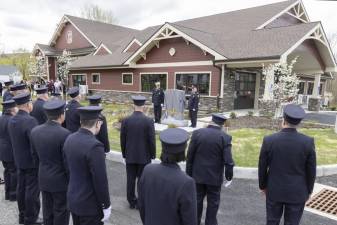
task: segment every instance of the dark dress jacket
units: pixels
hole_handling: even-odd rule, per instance
[[[160,89],[157,89],[156,88],[152,90],[152,102],[154,106],[161,106],[161,104],[164,104],[165,95],[163,89],[159,88]]]
[[[193,93],[195,94],[191,94],[189,98],[188,104],[188,108],[189,110],[198,111],[199,105],[199,94],[197,93]]]
[[[41,125],[34,128],[31,133],[31,137],[32,151],[34,159],[39,162],[39,186],[41,191],[52,192],[64,192],[67,190],[68,180],[68,174],[63,151],[63,146],[66,139],[70,133],[69,131],[56,122],[52,121],[48,121]]]
[[[34,103],[33,106],[33,111],[29,114],[32,116],[38,121],[39,125],[40,125],[46,122],[47,120],[47,116],[43,108],[43,106],[45,102],[43,99],[38,98]]]
[[[151,159],[154,159],[156,155],[155,130],[154,125],[154,121],[150,118],[146,116],[141,112],[134,112],[133,114],[122,121],[121,128],[120,136],[121,144],[122,156],[126,159],[126,163],[135,164],[146,164],[151,162]]]
[[[102,210],[108,208],[110,205],[110,201],[109,190],[105,159],[104,147],[89,130],[81,128],[78,131],[68,136],[64,145],[64,152],[65,154],[70,176],[67,194],[68,206],[71,212],[79,216],[96,216],[102,214]]]
[[[102,124],[99,132],[96,136],[99,141],[104,145],[104,150],[107,154],[110,150],[110,145],[109,141],[108,132],[107,121],[105,116],[101,114],[100,117],[100,118],[103,122]]]
[[[78,101],[74,100],[70,100],[68,104],[66,105],[65,120],[64,127],[65,127],[72,133],[76,132],[80,127],[80,116],[78,111],[77,108],[81,107],[81,105]]]
[[[316,174],[316,157],[314,139],[298,132],[294,129],[290,128],[286,128],[277,133],[265,137],[261,149],[259,161],[259,185],[260,189],[267,189],[267,197],[276,202],[289,203],[302,203],[306,201],[313,190]]]
[[[33,117],[29,115],[29,113],[22,110],[19,110],[17,114],[11,118],[8,125],[9,135],[10,135],[16,166],[20,169],[30,169],[38,167],[38,162],[34,161],[32,156],[30,136],[31,132],[34,127],[38,125],[37,120]]]
[[[197,225],[197,214],[196,191],[196,186],[194,180],[183,172],[177,164],[160,163],[162,164],[150,164],[145,167],[139,183],[138,192],[138,203],[140,215],[144,225]]]
[[[0,161],[9,162],[13,162],[14,160],[13,152],[10,138],[9,134],[8,127],[9,122],[12,117],[13,116],[9,113],[5,113],[1,116],[0,117]]]
[[[224,168],[229,171],[232,171],[234,166],[234,162],[232,158],[232,154],[231,149],[232,145],[231,143],[232,137],[223,132],[220,127],[210,125],[206,128],[204,128],[194,131],[191,138],[187,155],[186,170],[187,174],[194,178],[195,182],[198,184],[205,184],[210,185],[219,186],[223,183],[224,179]]]

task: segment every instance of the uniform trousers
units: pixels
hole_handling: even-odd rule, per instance
[[[197,123],[197,111],[189,110],[189,116],[191,121],[191,125],[192,127],[196,127]]]
[[[154,105],[153,108],[154,106],[154,111],[155,123],[160,123],[161,119],[162,111],[162,106],[160,105]]]
[[[44,225],[68,225],[69,223],[69,218],[70,214],[67,208],[67,201],[66,192],[50,192],[42,191],[42,199],[43,217]]]
[[[299,225],[300,223],[301,218],[303,214],[305,203],[287,203],[277,202],[272,200],[267,197],[266,201],[267,217],[267,225],[279,225],[280,223],[281,218],[284,212],[284,225]]]
[[[17,178],[17,172],[16,167],[14,162],[7,162],[3,161],[2,163],[4,168],[4,172],[5,190],[5,199],[8,200],[14,201],[16,200],[16,196]]]
[[[137,202],[137,198],[135,194],[136,179],[138,179],[137,182],[138,182],[142,174],[143,170],[146,165],[147,164],[126,164],[127,182],[127,199],[130,205],[132,206],[136,206]]]
[[[207,196],[207,208],[206,212],[205,225],[217,225],[217,214],[219,206],[220,201],[221,185],[220,186],[216,186],[204,184],[196,184],[197,196],[197,206],[198,220],[198,224],[200,225],[203,209],[203,202],[205,197]]]
[[[26,224],[34,223],[37,219],[39,214],[40,208],[40,202],[39,195],[40,193],[38,185],[38,169],[35,168],[31,169],[18,169],[18,175],[17,180],[18,178],[17,191],[17,200],[19,212],[19,221],[22,222],[22,220]]]
[[[93,216],[80,216],[73,213],[72,212],[73,225],[102,225],[105,223],[101,222],[101,220],[103,217],[103,215],[102,214]]]

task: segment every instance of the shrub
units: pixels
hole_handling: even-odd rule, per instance
[[[251,117],[255,114],[254,113],[253,111],[248,111],[248,114],[246,114],[250,117]]]
[[[236,119],[237,117],[236,113],[235,112],[231,112],[230,115],[231,120],[232,119]]]
[[[336,111],[337,107],[336,105],[332,106],[329,107],[331,111]]]
[[[168,128],[176,128],[178,127],[174,124],[168,124]]]

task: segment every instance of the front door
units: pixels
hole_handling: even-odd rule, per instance
[[[254,73],[242,72],[236,72],[235,75],[235,92],[234,109],[253,109],[254,107],[255,94],[256,80],[256,74]]]
[[[86,85],[86,75],[72,75],[72,82],[73,86]]]

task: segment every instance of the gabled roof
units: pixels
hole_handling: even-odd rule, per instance
[[[320,25],[318,22],[314,22],[302,23],[274,28],[266,28],[256,29],[261,25],[283,12],[287,9],[300,1],[292,0],[272,4],[245,9],[213,15],[170,23],[149,27],[140,31],[128,31],[126,35],[122,38],[124,30],[116,36],[120,37],[120,41],[116,41],[104,42],[113,54],[102,57],[87,56],[82,57],[73,63],[72,68],[94,67],[107,66],[124,66],[129,64],[132,59],[137,59],[136,55],[149,50],[152,42],[157,34],[165,27],[169,27],[186,40],[190,39],[199,47],[203,50],[215,56],[215,60],[220,58],[227,61],[243,60],[265,58],[279,59],[300,40],[310,32]],[[143,45],[133,53],[123,51],[135,38]]]
[[[16,73],[20,73],[20,72],[16,66],[10,65],[0,65],[0,75],[10,75]]]

